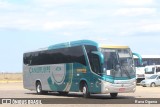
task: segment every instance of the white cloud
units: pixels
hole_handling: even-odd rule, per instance
[[[63,32],[63,35],[68,36],[73,36],[71,32]]]
[[[0,0],[0,9],[6,9],[7,10],[15,8],[13,7],[15,6],[10,3],[6,1],[2,0]]]
[[[156,14],[157,10],[154,8],[144,8],[143,6],[140,8],[120,8],[118,11],[115,7],[112,8],[112,4],[114,6],[118,3],[119,6],[130,5],[145,5],[154,4],[154,0],[113,0],[109,1],[103,0],[86,0],[88,1],[82,0],[34,0],[29,3],[29,6],[28,4],[23,6],[20,5],[15,3],[13,4],[0,0],[0,7],[3,7],[3,8],[8,9],[14,8],[14,10],[15,11],[11,10],[5,12],[1,12],[2,11],[4,11],[0,8],[0,26],[2,28],[12,28],[26,30],[36,30],[51,31],[57,29],[73,28],[84,27],[89,29],[97,33],[106,32],[106,34],[111,34],[109,35],[115,34],[115,29],[119,35],[127,35],[129,31],[135,31],[131,29],[133,28],[128,28],[128,26],[132,26],[132,22],[130,25],[125,25],[126,21],[126,20],[118,18],[118,20],[117,20],[116,16],[141,16],[148,15],[150,16]],[[115,15],[110,15],[115,9],[117,10],[114,14]],[[107,5],[111,6],[110,7],[110,10],[108,10]],[[82,7],[88,5],[92,6],[90,7]],[[96,3],[101,6],[95,6]],[[79,5],[78,9],[75,7]],[[70,8],[65,8],[65,6],[66,6]],[[143,27],[143,29],[148,29],[144,27]],[[118,25],[123,25],[121,26]]]
[[[66,28],[71,27],[84,26],[88,25],[90,23],[86,21],[59,21],[55,22],[51,21],[46,21],[45,23],[44,21],[43,29],[47,31],[61,28],[65,28],[66,26]]]
[[[153,0],[115,0],[115,2],[120,4],[123,5],[134,6],[138,6],[151,5],[155,3],[155,1]]]
[[[75,28],[81,26],[86,26],[91,22],[81,20],[79,19],[67,19],[67,16],[63,18],[60,19],[59,16],[62,17],[61,14],[64,14],[58,11],[53,9],[49,10],[45,8],[41,8],[38,6],[34,6],[34,5],[32,2],[30,6],[28,5],[22,6],[17,4],[13,4],[0,0],[0,28],[3,29],[10,29],[29,30],[33,30],[31,31],[37,30],[48,31],[58,29],[66,28],[70,27]],[[67,1],[65,0],[60,1],[54,0],[37,0],[40,2],[47,2],[48,4],[53,3],[61,4],[61,2],[65,4],[67,2],[71,1],[76,2],[72,0]],[[6,12],[3,12],[4,11]]]
[[[65,20],[61,21],[47,20],[46,18],[38,19],[36,17],[32,18],[28,17],[28,18],[23,17],[16,19],[16,17],[11,18],[8,19],[0,18],[0,28],[5,28],[3,29],[7,28],[12,29],[29,30],[33,31],[36,30],[49,31],[54,30],[61,29],[65,28],[63,29],[70,27],[74,28],[82,26],[88,26],[86,25],[90,24],[90,22],[84,21],[74,20],[76,21],[71,20],[73,21],[67,20],[66,22]]]
[[[1,0],[0,1],[0,8],[5,8],[9,6],[9,3],[5,2]]]
[[[143,25],[139,27],[140,31],[147,32],[160,32],[160,23],[151,23],[153,24],[149,24]]]
[[[156,9],[154,8],[120,8],[122,9],[118,9],[113,15],[118,16],[133,16],[146,15],[152,15],[156,14]]]
[[[85,2],[82,0],[34,0],[33,2],[41,7],[44,7],[49,8],[53,6],[61,6],[73,3],[77,3],[76,4],[79,2],[83,2],[81,1]]]
[[[110,4],[116,5],[114,4],[118,5],[116,4],[121,5],[136,6],[140,6],[151,5],[155,4],[155,0],[34,0],[35,3],[45,7],[48,7],[61,5],[76,4],[82,5],[87,4],[93,4],[91,3],[96,4],[102,4],[100,5],[104,4],[109,5],[107,4],[111,5]]]

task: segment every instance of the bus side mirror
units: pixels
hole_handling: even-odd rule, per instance
[[[100,63],[103,65],[104,63],[104,55],[100,52],[96,51],[92,51],[92,54],[95,54],[99,56]]]
[[[138,58],[138,59],[140,66],[143,66],[143,61],[141,55],[140,55],[137,53],[132,53],[133,56],[137,56]]]

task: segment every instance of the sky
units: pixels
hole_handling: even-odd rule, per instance
[[[0,0],[0,72],[22,72],[22,67],[23,53],[27,51],[34,50],[45,47],[55,44],[70,41],[86,39],[95,41],[101,44],[124,45],[128,45],[132,51],[144,55],[160,55],[160,0]]]

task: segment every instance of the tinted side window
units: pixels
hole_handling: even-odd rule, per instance
[[[157,73],[160,72],[160,67],[157,67],[156,70]]]
[[[73,62],[77,62],[82,64],[85,65],[86,65],[86,63],[83,50],[82,46],[78,46],[74,47],[68,48],[68,51],[65,53],[63,54],[66,54],[67,58],[66,56],[67,60],[68,62],[69,60],[69,63]]]
[[[26,66],[26,64],[31,64],[32,54],[30,53],[25,53],[23,56],[23,62]]]
[[[93,72],[97,73],[97,74],[101,72],[100,65],[99,61],[100,62],[98,55],[92,54],[89,55],[89,56],[91,68],[92,68]]]
[[[96,46],[86,45],[85,44],[86,51],[87,53],[91,53],[93,51],[98,51],[97,47]]]
[[[72,47],[59,49],[51,50],[36,52],[35,52],[24,54],[24,64],[34,65],[38,65],[53,64],[68,63],[79,63],[85,65],[86,65],[86,63],[83,51],[82,46],[75,46],[77,47]]]
[[[89,60],[90,65],[93,72],[98,73],[102,72],[101,71],[100,67],[100,63],[98,55],[93,54],[92,51],[97,51],[98,50],[96,46],[93,46],[87,45],[85,46],[86,50]]]
[[[23,62],[25,65],[28,64],[26,54],[23,54]]]

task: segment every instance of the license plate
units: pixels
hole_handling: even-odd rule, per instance
[[[119,88],[120,93],[121,92],[124,92],[125,90],[125,88]]]

